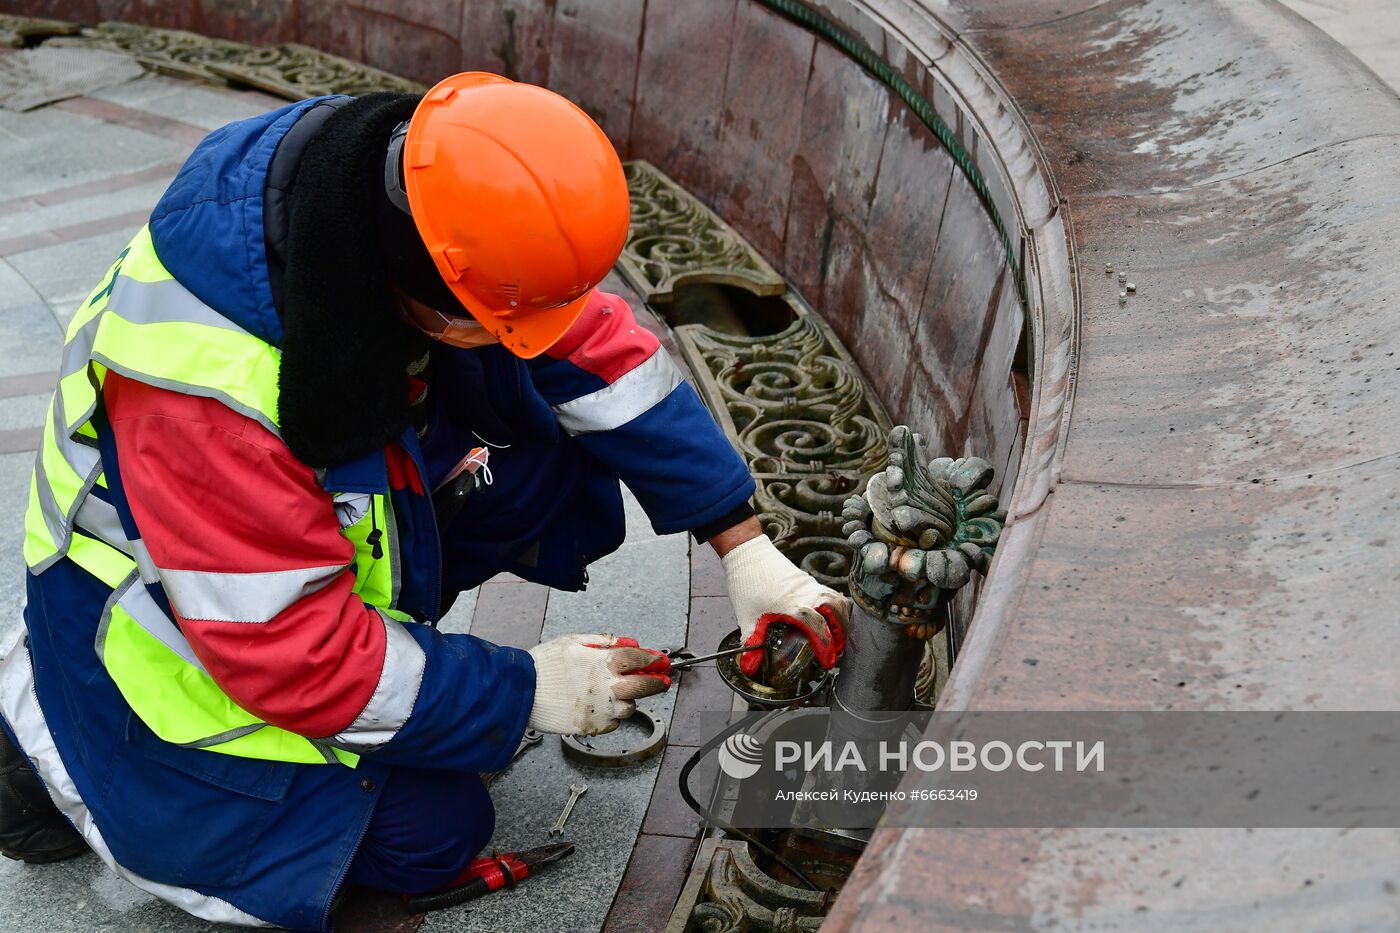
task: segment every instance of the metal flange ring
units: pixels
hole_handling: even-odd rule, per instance
[[[607,751],[594,748],[588,743],[596,737],[590,736],[560,735],[561,745],[566,757],[579,763],[599,767],[625,767],[645,761],[655,756],[665,747],[667,738],[667,721],[644,710],[637,709],[632,718],[645,720],[651,731],[639,745],[619,751]]]

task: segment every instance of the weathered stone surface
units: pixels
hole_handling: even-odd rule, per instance
[[[464,69],[491,71],[518,80],[547,84],[549,79],[549,46],[553,17],[556,6],[555,0],[504,0],[487,3],[470,0],[463,4],[459,37],[462,53],[461,63]]]
[[[1375,663],[1394,633],[1368,609],[1400,605],[1400,568],[1384,558],[1400,525],[1400,458],[1391,455],[1363,465],[1258,483],[1165,487],[1063,483],[1052,498],[1040,545],[1026,569],[1014,638],[991,662],[968,700],[979,708],[1086,708],[1385,709],[1400,692],[1400,673],[1391,665]],[[1343,601],[1320,583],[1337,567],[1375,566],[1378,572],[1347,576],[1354,599]]]
[[[734,696],[718,675],[714,664],[701,664],[680,672],[677,701],[674,709],[669,740],[671,745],[699,747],[713,735],[705,727],[705,717],[727,709]],[[715,642],[711,644],[695,644],[689,647],[696,655],[711,652],[719,645]]]
[[[691,545],[691,597],[706,596],[727,596],[726,580],[721,562],[711,546],[696,542]]]
[[[638,836],[628,868],[603,928],[604,933],[654,933],[665,926],[698,846],[698,839],[648,834]]]
[[[803,104],[799,147],[792,160],[792,185],[786,223],[787,229],[805,231],[804,235],[785,237],[783,264],[788,280],[805,296],[814,301],[820,296],[829,261],[832,233],[836,224],[864,228],[876,179],[881,167],[881,151],[884,144],[888,91],[866,73],[848,56],[828,45],[819,42],[813,56]]]
[[[672,745],[665,750],[655,787],[642,828],[644,833],[691,838],[697,835],[701,818],[684,802],[679,791],[678,779],[681,769],[694,752],[694,748]],[[717,762],[714,756],[705,756],[691,774],[689,782],[693,793],[703,801],[714,785],[717,773]]]
[[[680,2],[651,3],[648,7],[637,74],[636,101],[629,152],[632,157],[648,159],[671,177],[682,181],[687,189],[713,203],[714,192],[729,170],[713,156],[723,112],[725,81],[713,76],[726,74],[738,0],[708,0],[704,4]]]
[[[1102,194],[1183,189],[1255,170],[1324,146],[1374,133],[1400,120],[1400,100],[1367,68],[1335,46],[1323,47],[1317,32],[1305,21],[1267,4],[1191,4],[1189,14],[1178,0],[1115,0],[1034,28],[994,29],[967,38],[1004,67],[1040,139],[1057,155],[1056,180],[1065,192]]]
[[[800,146],[803,103],[816,42],[809,33],[785,27],[781,18],[752,2],[738,3],[728,58],[718,139],[705,155],[724,166],[725,180],[713,194],[713,205],[718,213],[734,224],[764,257],[782,256],[791,186],[793,158]]]
[[[1000,0],[992,5],[977,0],[925,0],[925,6],[954,33],[964,30],[994,30],[1015,29],[1072,19],[1087,11],[1103,4],[1105,0],[1055,0],[1051,3],[1044,0]]]
[[[867,342],[880,328],[881,319],[889,320],[892,335],[912,337],[915,317],[922,304],[929,270],[943,218],[947,194],[955,168],[946,153],[927,128],[901,108],[894,107],[886,127],[879,168],[865,225],[854,228],[838,227],[838,235],[844,235],[863,259],[861,268],[843,271],[840,251],[834,246],[820,307],[857,354],[867,374],[874,376],[882,367],[866,360]],[[844,325],[867,339],[854,339],[837,322],[848,322]],[[884,314],[865,314],[872,306],[884,310]],[[880,397],[892,400],[893,391]]]
[[[1395,399],[1400,392],[1400,322],[1396,312],[1400,267],[1377,245],[1392,238],[1400,197],[1400,140],[1385,136],[1340,143],[1236,178],[1175,193],[1085,199],[1076,226],[1086,267],[1117,258],[1139,290],[1120,308],[1115,287],[1101,272],[1085,277],[1083,293],[1086,323],[1074,439],[1066,460],[1066,475],[1079,480],[1145,483],[1239,482],[1333,469],[1392,453],[1397,447]],[[1119,242],[1124,223],[1132,227],[1131,252]]]
[[[997,473],[989,490],[1002,496],[1010,491],[1005,476],[1015,477],[1015,470],[1006,470],[1016,450],[1023,414],[1014,385],[1013,362],[1023,335],[1023,312],[1015,290],[1005,272],[998,286],[999,296],[984,347],[979,353],[977,381],[974,387],[967,416],[965,436],[960,453],[964,456],[981,456],[992,463]]]
[[[550,590],[538,584],[523,582],[498,582],[490,581],[481,586],[475,603],[471,626],[471,634],[495,643],[529,649],[540,642]]]
[[[297,37],[300,42],[326,52],[360,61],[364,60],[364,31],[365,17],[358,6],[343,5],[333,0],[301,0],[296,6]]]
[[[719,645],[721,639],[737,628],[738,624],[728,594],[712,596],[698,596],[691,599],[686,645],[712,651]]]
[[[911,368],[904,387],[891,401],[895,410],[921,397],[936,399],[952,423],[960,425],[965,417],[987,329],[992,318],[994,293],[1005,263],[1003,250],[982,205],[961,173],[954,175],[911,348]]]
[[[637,50],[646,4],[645,0],[571,0],[557,6],[550,38],[550,87],[577,103],[591,115],[625,157],[630,138],[638,59]]]
[[[414,79],[429,85],[460,70],[461,49],[458,38],[463,0],[416,0],[410,3],[399,0],[367,0],[359,6],[364,11],[363,42],[365,60],[381,63],[377,66],[394,74]]]

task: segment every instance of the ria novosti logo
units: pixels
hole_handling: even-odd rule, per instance
[[[763,758],[763,746],[758,740],[742,732],[738,732],[726,739],[719,751],[718,762],[721,769],[726,775],[737,780],[749,778],[758,772]]]

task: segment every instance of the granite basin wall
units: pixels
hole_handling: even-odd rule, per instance
[[[915,425],[940,453],[984,455],[999,469],[998,491],[1007,499],[1019,467],[1028,404],[1022,304],[1002,246],[983,204],[932,134],[895,95],[839,49],[752,0],[410,0],[242,0],[170,4],[151,0],[32,0],[4,5],[35,14],[91,21],[118,19],[259,43],[300,42],[428,83],[454,71],[479,68],[550,86],[576,101],[604,127],[624,158],[647,158],[709,204],[756,246],[828,320],[851,350],[896,420]],[[934,22],[891,23],[885,11],[842,0],[814,4],[881,54],[935,105],[988,175],[1008,228],[1022,228],[1016,196],[974,105],[955,86],[957,78],[911,50],[930,45],[914,34]],[[1023,235],[1015,233],[1015,250],[1024,251]]]

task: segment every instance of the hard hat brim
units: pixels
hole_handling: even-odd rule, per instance
[[[468,290],[448,283],[457,298],[479,323],[495,336],[498,341],[517,357],[529,360],[544,353],[570,330],[582,314],[595,289],[591,289],[579,298],[546,314],[523,316],[516,320],[503,319],[497,316],[501,311],[480,307]]]

